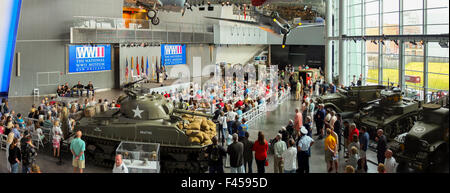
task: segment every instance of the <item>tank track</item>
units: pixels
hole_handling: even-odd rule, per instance
[[[180,147],[160,146],[160,157],[161,173],[205,173],[208,168],[207,164],[207,160],[202,157],[203,153],[202,148],[184,148]],[[112,168],[114,165],[114,157],[116,148],[120,143],[119,141],[109,140],[87,136],[82,137],[86,142],[86,147],[93,145],[97,148],[94,153],[87,153],[87,160],[92,161],[95,165],[103,167]],[[187,161],[182,161],[178,160],[169,154],[187,154]],[[101,148],[107,146],[111,147],[115,151],[112,152],[104,152],[105,151]]]

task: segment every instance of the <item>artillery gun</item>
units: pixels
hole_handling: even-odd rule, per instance
[[[205,146],[211,143],[210,139],[216,135],[216,131],[215,124],[204,118],[198,118],[198,116],[205,117],[210,117],[210,115],[175,108],[173,103],[160,94],[139,94],[134,85],[143,80],[140,80],[126,85],[125,90],[126,96],[121,96],[118,101],[121,106],[119,110],[111,110],[95,114],[90,112],[93,110],[86,110],[84,118],[78,122],[76,128],[83,132],[83,138],[86,142],[86,152],[96,164],[111,167],[114,163],[115,150],[121,141],[134,142],[160,143],[161,173],[204,173],[207,169],[207,161],[204,155]],[[181,117],[188,115],[199,120],[205,120],[205,124],[212,123],[208,128],[208,131],[188,132],[184,129],[190,126],[188,122]],[[202,133],[202,141],[198,140],[191,140],[195,137],[193,136],[203,132],[208,132],[208,136]]]
[[[368,103],[369,105],[361,109],[359,113],[355,117],[355,123],[360,127],[364,126],[372,137],[376,136],[376,131],[382,128],[388,139],[394,139],[398,135],[409,131],[413,127],[414,123],[419,117],[419,113],[421,109],[421,102],[403,97],[400,89],[394,89],[392,90],[385,90],[381,92],[381,98]]]

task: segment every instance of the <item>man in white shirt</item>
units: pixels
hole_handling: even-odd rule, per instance
[[[390,149],[387,149],[385,153],[385,163],[384,161],[385,169],[386,173],[396,173],[397,165],[396,161],[394,157],[392,157],[393,153]]]
[[[116,162],[112,171],[114,173],[128,173],[128,168],[123,163],[122,159],[122,155],[121,154],[117,154],[115,158],[115,162]]]
[[[274,145],[274,173],[282,173],[283,171],[283,162],[282,155],[287,148],[286,147],[286,143],[282,140],[282,134],[278,134],[276,137],[277,142]]]
[[[292,139],[290,139],[289,142],[289,148],[285,151],[283,152],[282,157],[284,161],[284,173],[296,173],[297,167],[297,149],[295,143],[296,142]]]
[[[336,114],[335,111],[331,110],[330,114],[331,116],[330,123],[330,127],[333,131],[334,129],[334,125],[337,119],[338,118],[334,115]]]
[[[232,124],[235,120],[235,118],[237,114],[233,109],[232,111],[228,112],[227,113],[227,127],[230,135],[234,134],[232,132]]]

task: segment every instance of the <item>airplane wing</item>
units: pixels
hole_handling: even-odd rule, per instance
[[[319,24],[310,24],[306,23],[308,24],[304,24],[298,25],[298,24],[293,28],[298,28],[313,27],[318,27],[323,26],[325,25],[321,23]]]
[[[211,17],[205,16],[205,18],[217,20],[227,21],[231,22],[240,23],[247,24],[251,25],[260,26],[260,23],[252,21],[246,21],[234,19],[221,18]]]
[[[274,31],[271,27],[272,26],[262,24],[257,22],[251,21],[247,21],[232,19],[221,18],[211,17],[205,16],[205,18],[217,20],[227,21],[230,22],[246,24],[256,26],[260,29],[278,36],[282,34],[280,34]]]

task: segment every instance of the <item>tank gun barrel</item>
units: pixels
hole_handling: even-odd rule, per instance
[[[174,109],[173,111],[174,113],[187,114],[196,116],[200,116],[210,118],[214,117],[213,116],[209,114],[202,113],[189,111],[187,110],[178,109]]]
[[[144,80],[147,80],[144,78],[141,79],[133,82],[128,83],[123,86],[125,88],[129,88],[138,83]]]

